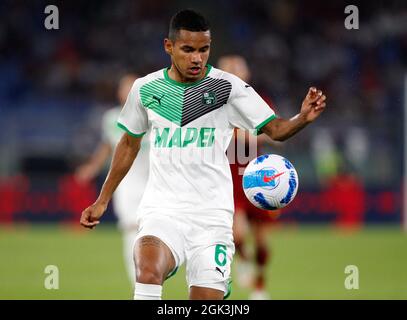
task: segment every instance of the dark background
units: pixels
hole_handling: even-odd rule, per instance
[[[58,1],[51,3],[59,8],[59,30],[47,30],[44,26],[46,1],[12,1],[0,2],[0,223],[31,221],[76,221],[82,209],[94,200],[104,176],[91,185],[78,185],[72,177],[72,171],[92,153],[100,139],[100,122],[103,111],[117,104],[116,87],[118,79],[128,71],[143,75],[169,65],[170,61],[163,49],[163,41],[168,29],[169,17],[182,8],[194,8],[207,16],[212,26],[213,45],[209,63],[216,66],[218,58],[225,54],[240,54],[246,58],[252,71],[251,83],[259,93],[270,98],[279,116],[288,117],[298,113],[302,99],[311,85],[321,87],[328,95],[328,109],[314,124],[284,144],[274,143],[262,149],[261,153],[278,153],[288,158],[296,167],[300,177],[300,188],[298,196],[281,217],[282,222],[333,222],[352,225],[363,222],[400,223],[402,208],[401,188],[403,179],[403,92],[407,61],[407,6],[404,1],[260,1],[226,0],[193,2],[148,0],[128,1]],[[359,7],[359,30],[346,30],[344,9],[349,3]]]

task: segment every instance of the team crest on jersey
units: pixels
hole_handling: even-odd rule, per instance
[[[204,91],[203,93],[202,100],[202,104],[209,106],[215,105],[216,103],[216,95],[214,91]]]

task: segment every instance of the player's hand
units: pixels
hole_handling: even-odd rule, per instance
[[[83,211],[81,216],[80,223],[83,227],[93,229],[96,225],[100,223],[99,219],[103,214],[106,210],[107,206],[100,203],[96,201],[95,203],[87,208]]]
[[[326,105],[326,97],[321,90],[319,90],[312,86],[309,90],[307,95],[303,101],[300,114],[304,116],[304,117],[307,122],[311,122],[315,120],[325,109]]]

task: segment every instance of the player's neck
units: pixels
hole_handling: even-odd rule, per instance
[[[208,67],[206,65],[202,70],[199,78],[195,79],[185,78],[179,71],[173,63],[170,68],[168,70],[168,77],[177,82],[182,83],[192,83],[197,82],[201,80],[206,76],[207,70]]]

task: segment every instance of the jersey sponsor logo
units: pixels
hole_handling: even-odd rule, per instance
[[[204,91],[202,95],[202,104],[209,106],[215,105],[217,101],[216,97],[216,93],[213,91]]]
[[[176,128],[172,134],[170,128],[154,128],[155,134],[155,139],[154,146],[158,148],[184,148],[190,146],[194,146],[200,148],[208,147],[212,147],[214,143],[215,137],[215,128],[204,128],[206,127],[199,128],[190,127],[186,128]]]

